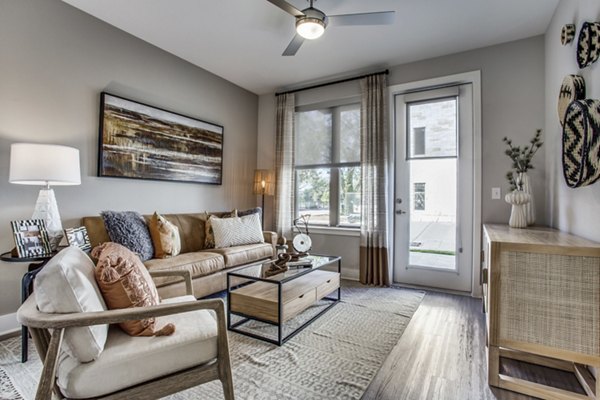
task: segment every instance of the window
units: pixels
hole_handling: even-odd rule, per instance
[[[415,182],[414,185],[414,210],[418,211],[422,211],[425,210],[425,183],[419,182]]]
[[[359,104],[307,111],[296,112],[295,143],[296,204],[295,215],[311,214],[310,223],[315,225],[356,227],[360,226],[361,210],[360,127],[360,111]]]

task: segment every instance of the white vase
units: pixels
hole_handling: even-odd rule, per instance
[[[505,195],[505,201],[512,205],[511,214],[509,222],[509,226],[513,228],[523,228],[527,227],[527,218],[526,214],[525,207],[530,201],[531,196],[528,194],[520,190],[515,190]]]
[[[526,215],[527,225],[533,225],[535,222],[535,208],[533,192],[527,173],[520,173],[520,176],[522,188],[521,190],[525,193],[529,194],[530,198],[529,202],[524,206]]]

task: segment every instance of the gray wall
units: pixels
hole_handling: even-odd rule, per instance
[[[196,212],[255,206],[251,183],[257,155],[256,139],[257,131],[258,97],[208,72],[150,45],[57,0],[3,0],[0,4],[0,144],[0,250],[7,251],[14,245],[9,226],[9,220],[30,218],[39,187],[8,184],[9,149],[11,143],[22,141],[63,144],[79,148],[81,155],[82,185],[54,188],[65,228],[79,225],[79,217],[93,215],[104,209],[135,210],[143,213],[160,212]],[[219,124],[224,125],[224,174],[222,186],[104,178],[96,177],[99,95],[102,90]],[[27,265],[0,263],[0,333],[2,329],[2,315],[15,312],[20,302],[19,295],[20,280]]]
[[[544,36],[540,36],[527,39],[419,62],[390,67],[389,86],[476,70],[481,70],[482,84],[482,157],[483,163],[482,180],[482,221],[507,223],[510,213],[510,206],[502,200],[491,200],[491,187],[502,187],[504,193],[509,189],[504,177],[511,163],[504,153],[503,136],[510,136],[516,143],[526,144],[538,128],[544,128]],[[343,268],[345,277],[358,277],[358,237],[338,236],[334,235],[315,235],[319,251],[331,251],[335,248],[344,259]],[[262,148],[270,148],[275,139],[274,108],[274,95],[260,95],[259,104],[259,162],[264,167],[274,167],[274,159]],[[544,224],[546,215],[545,200],[544,147],[536,156],[531,176],[535,192],[538,223]],[[316,100],[320,96],[303,94],[303,104],[310,96]],[[338,91],[348,95],[348,86]],[[329,92],[336,90],[330,87]]]
[[[545,110],[546,114],[546,142],[548,146],[546,154],[547,186],[548,205],[547,210],[549,223],[555,227],[600,242],[600,182],[581,188],[572,189],[566,186],[562,171],[561,150],[561,136],[562,130],[557,113],[557,105],[559,90],[564,76],[568,74],[579,74],[585,78],[587,98],[600,99],[600,61],[580,71],[576,61],[577,36],[584,21],[600,21],[600,3],[596,0],[584,0],[574,1],[562,0],[558,6],[546,34],[545,42],[546,94]],[[562,26],[569,23],[577,24],[575,41],[565,47],[560,44],[560,35]]]

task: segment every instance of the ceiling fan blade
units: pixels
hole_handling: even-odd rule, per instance
[[[382,25],[393,24],[395,19],[395,11],[388,11],[384,12],[360,13],[354,14],[332,15],[327,17],[328,19],[328,24],[334,26],[345,26],[368,25]]]
[[[269,2],[295,17],[304,16],[305,14],[292,5],[283,0],[266,0]]]
[[[293,56],[296,54],[300,47],[303,43],[305,39],[301,36],[297,34],[296,34],[292,40],[284,51],[282,55],[285,56]]]

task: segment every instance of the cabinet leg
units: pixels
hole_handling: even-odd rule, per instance
[[[490,386],[499,387],[500,358],[500,352],[498,346],[488,346],[487,350],[488,352],[488,383]]]

